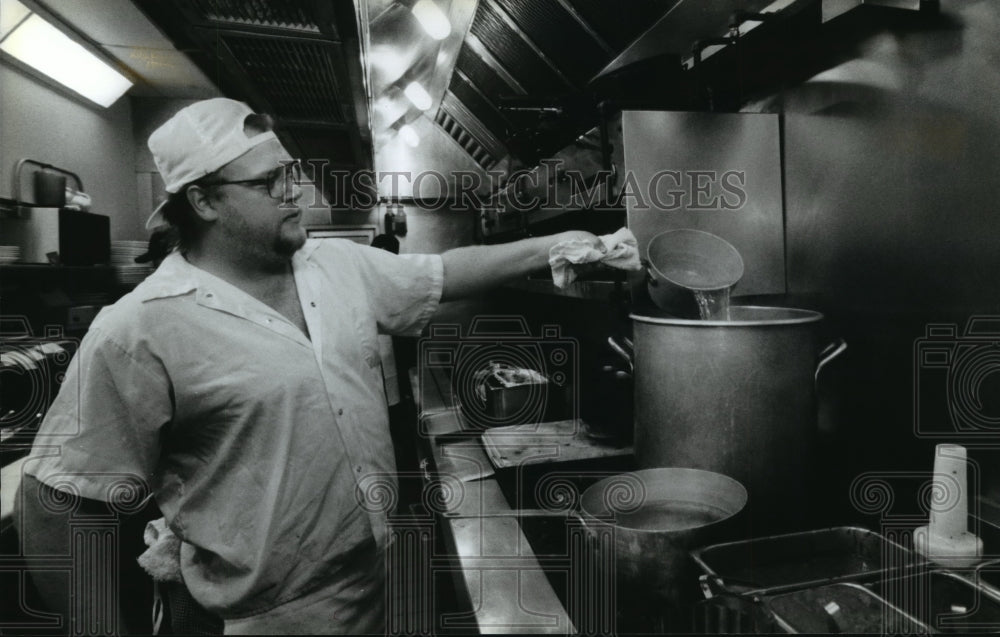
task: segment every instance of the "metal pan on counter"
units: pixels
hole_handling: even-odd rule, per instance
[[[967,634],[1000,632],[1000,599],[996,592],[958,574],[942,569],[930,569],[904,574],[887,574],[864,583],[844,581],[762,595],[736,595],[726,593],[701,601],[696,608],[697,629],[704,634],[754,633],[891,634]]]
[[[706,546],[692,551],[692,557],[702,570],[701,580],[703,593],[708,597],[720,594],[763,596],[846,581],[867,581],[926,563],[921,556],[878,533],[859,527],[833,527],[824,529],[770,536]]]
[[[927,634],[930,628],[912,615],[890,603],[866,587],[850,582],[841,582],[832,584],[764,597],[761,602],[762,607],[770,614],[779,629],[787,633],[854,634]]]
[[[1000,632],[1000,597],[995,590],[983,586],[957,572],[953,572],[946,569],[930,569],[881,579],[868,583],[864,586],[887,602],[914,617],[929,628],[930,632],[950,634],[993,633]]]

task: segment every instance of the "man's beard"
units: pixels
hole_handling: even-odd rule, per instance
[[[242,254],[263,265],[266,269],[281,270],[285,268],[290,258],[304,245],[306,237],[303,229],[299,225],[296,232],[283,228],[269,240],[260,235],[266,230],[254,228],[243,219],[236,217],[233,224],[229,226],[227,230],[231,240]]]
[[[281,232],[275,239],[271,247],[275,253],[283,257],[290,257],[302,247],[306,240],[305,232],[301,230],[293,236]]]

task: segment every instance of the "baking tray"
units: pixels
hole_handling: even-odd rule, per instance
[[[854,634],[925,634],[932,631],[917,618],[892,604],[862,585],[851,582],[840,582],[761,598],[761,604],[771,616],[779,629],[789,633]]]
[[[875,532],[863,528],[845,526],[757,538],[708,546],[692,551],[692,557],[702,570],[702,585],[706,598],[716,594],[765,595],[845,581],[863,581],[922,563],[922,559],[915,553]]]
[[[976,584],[973,578],[943,569],[920,571],[867,583],[865,587],[892,605],[917,619],[935,632],[950,634],[992,633],[1000,632],[1000,597],[995,592]]]

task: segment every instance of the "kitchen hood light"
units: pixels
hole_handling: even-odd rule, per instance
[[[412,12],[427,33],[436,40],[444,40],[451,32],[451,25],[446,15],[438,6],[434,0],[419,0],[412,8]]]
[[[425,111],[431,108],[432,104],[432,98],[419,82],[415,81],[406,86],[404,93],[409,100],[420,110]]]
[[[396,45],[374,45],[370,48],[369,55],[370,66],[373,72],[376,72],[379,78],[385,78],[386,83],[394,82],[398,80],[414,62],[413,56],[405,53]]]
[[[100,106],[109,107],[133,85],[130,81],[102,60],[37,14],[30,14],[0,42],[0,50]],[[20,4],[13,0],[4,0],[4,10],[9,9],[11,4]]]
[[[399,134],[403,141],[408,145],[415,148],[420,145],[420,140],[419,136],[414,128],[408,124],[401,126]]]

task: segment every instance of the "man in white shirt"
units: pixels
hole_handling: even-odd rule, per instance
[[[418,335],[438,305],[547,266],[550,247],[569,238],[599,243],[591,233],[572,232],[500,245],[459,248],[440,255],[397,255],[345,241],[308,241],[301,225],[299,170],[271,130],[271,121],[239,102],[219,98],[188,105],[151,135],[149,145],[170,197],[147,224],[150,228],[167,221],[179,231],[179,246],[147,280],[95,319],[39,432],[31,459],[25,464],[24,525],[43,543],[45,514],[38,503],[68,494],[114,507],[121,493],[151,494],[180,545],[179,567],[183,582],[200,605],[225,620],[226,633],[382,633],[384,628],[382,553],[387,539],[386,512],[365,499],[372,481],[393,481],[394,464],[380,365],[378,334]]]

